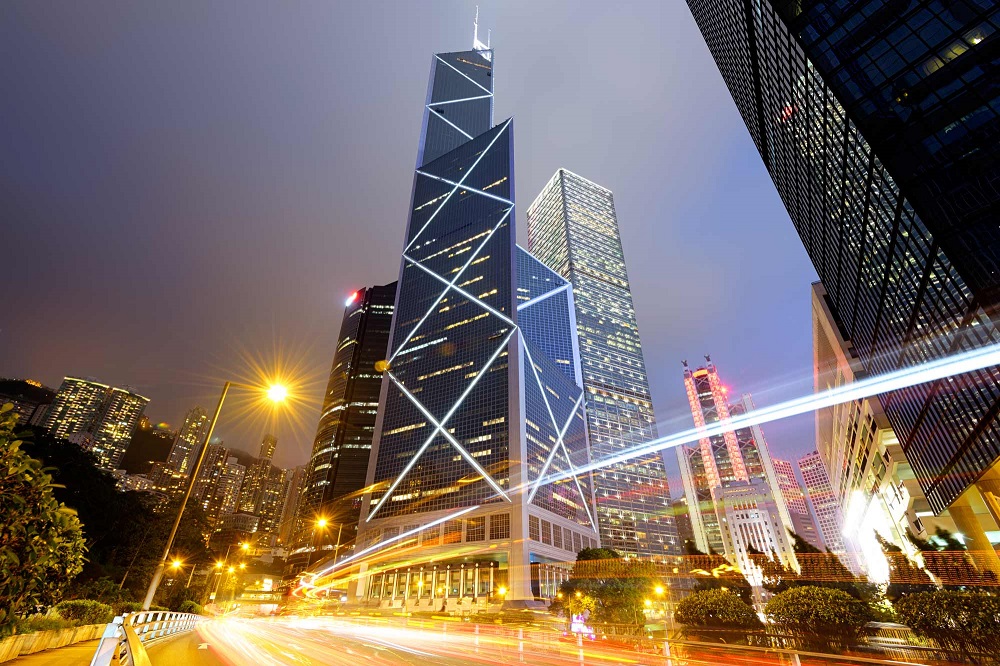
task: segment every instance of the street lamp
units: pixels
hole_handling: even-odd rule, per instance
[[[208,444],[213,433],[226,397],[230,388],[235,385],[227,380],[224,385],[215,411],[206,434],[204,442],[194,466],[191,470],[184,496],[176,516],[162,556],[155,570],[142,606],[142,610],[149,610],[166,566],[186,505],[193,491],[194,485],[207,451]],[[279,384],[273,384],[265,390],[267,397],[275,403],[283,402],[288,396],[287,388]],[[259,387],[236,385],[241,388],[247,388],[260,391]]]

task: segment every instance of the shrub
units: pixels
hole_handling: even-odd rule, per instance
[[[134,601],[120,601],[115,603],[111,604],[115,616],[121,616],[130,613],[135,613],[142,610],[142,603]]]
[[[92,600],[77,599],[63,601],[56,605],[55,609],[59,616],[68,620],[75,620],[82,624],[101,624],[111,622],[114,616],[114,612],[111,606]]]
[[[0,535],[0,637],[11,632],[19,617],[39,605],[48,605],[58,600],[67,584],[83,569],[85,547],[80,524],[75,513],[54,498],[52,479],[39,461],[32,458],[20,449],[22,442],[13,435],[16,419],[11,403],[0,405],[0,515],[3,525]]]
[[[178,608],[178,612],[185,613],[198,614],[200,615],[204,614],[204,610],[202,606],[191,600],[184,600]]]
[[[25,634],[43,631],[56,630],[77,626],[79,622],[75,620],[69,620],[53,615],[49,615],[35,614],[18,623],[17,629],[17,633],[21,634]]]
[[[831,649],[835,644],[844,649],[855,642],[865,633],[865,626],[874,618],[868,604],[841,590],[822,587],[804,586],[789,589],[774,596],[766,605],[765,611],[771,621],[780,628],[803,640],[808,646],[819,649]]]
[[[1000,655],[1000,597],[980,592],[938,591],[907,594],[895,605],[899,619],[919,636],[933,639],[953,657],[963,660],[971,657],[973,653]]]
[[[725,629],[755,629],[762,628],[762,623],[752,608],[744,602],[739,595],[729,591],[717,589],[694,592],[679,602],[675,614],[675,619],[684,625]]]

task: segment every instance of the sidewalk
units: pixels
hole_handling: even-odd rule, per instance
[[[22,656],[5,663],[5,666],[89,666],[99,643],[99,639],[95,640],[85,641],[64,647],[45,650],[29,655]]]

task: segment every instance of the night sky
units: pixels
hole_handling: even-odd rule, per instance
[[[199,2],[139,3],[6,1],[0,14],[0,129],[0,204],[6,265],[0,325],[0,376],[36,378],[55,388],[67,373],[135,387],[150,399],[149,418],[176,425],[193,404],[212,407],[223,378],[248,376],[251,360],[268,367],[277,354],[306,377],[294,416],[269,425],[235,401],[216,430],[227,444],[254,451],[264,428],[274,427],[279,435],[276,463],[289,466],[307,461],[346,296],[358,287],[396,280],[432,53],[470,49],[475,2]],[[759,406],[811,391],[810,283],[817,277],[684,2],[481,2],[480,29],[491,28],[495,57],[496,121],[515,115],[518,237],[526,246],[525,209],[558,167],[566,168],[613,189],[661,434],[692,426],[682,382],[681,359],[698,362],[709,352],[732,391],[752,391]],[[798,456],[813,448],[813,419],[771,424],[764,429],[775,456]]]

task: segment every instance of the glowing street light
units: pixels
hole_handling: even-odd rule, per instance
[[[186,490],[175,519],[162,556],[155,570],[144,600],[142,610],[149,610],[164,571],[166,569],[171,549],[187,504],[193,491],[194,484],[201,468],[210,441],[229,390],[234,384],[227,380],[224,385],[216,408],[206,433],[203,445],[193,467],[190,472]],[[276,403],[284,402],[288,397],[288,390],[283,384],[272,384],[263,391],[270,400]],[[237,385],[238,387],[260,392],[261,386]]]
[[[228,573],[232,575],[235,571],[235,567],[231,566],[228,569]]]
[[[316,522],[317,527],[321,528],[321,529],[326,527],[328,523],[327,519],[323,518],[319,518]]]
[[[271,401],[277,403],[282,403],[288,398],[288,389],[284,385],[278,384],[273,384],[267,389],[266,394]]]
[[[177,570],[178,570],[182,567],[183,563],[182,561],[178,559],[174,559],[171,564],[171,568],[176,571]]]
[[[664,587],[661,585],[657,585],[654,590],[655,594],[659,596],[663,595],[665,591]]]

